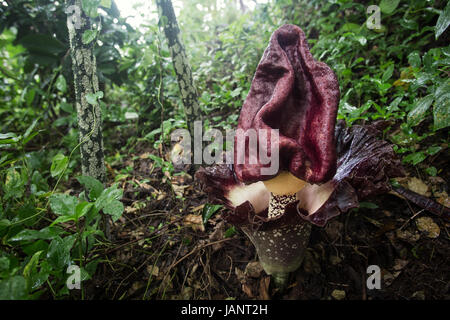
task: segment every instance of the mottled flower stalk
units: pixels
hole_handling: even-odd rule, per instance
[[[271,230],[254,231],[247,227],[241,228],[255,246],[260,262],[266,273],[272,276],[276,287],[282,290],[286,287],[289,275],[289,273],[298,269],[302,262],[304,257],[305,251],[308,245],[311,229],[311,224],[299,219],[297,224],[283,224]]]

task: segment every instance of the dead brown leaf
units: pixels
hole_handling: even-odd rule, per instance
[[[265,276],[261,278],[259,282],[259,294],[258,299],[263,300],[270,300],[269,289],[270,282],[270,278],[269,276]]]
[[[192,228],[195,231],[199,231],[204,232],[205,230],[202,219],[202,216],[199,215],[189,214],[184,218],[183,222],[184,224],[185,225]]]

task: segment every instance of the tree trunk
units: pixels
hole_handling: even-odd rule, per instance
[[[198,101],[198,94],[194,84],[191,69],[186,54],[185,49],[180,36],[180,32],[172,4],[171,0],[157,0],[157,3],[160,21],[163,27],[165,35],[168,41],[168,45],[171,55],[176,75],[185,112],[187,124],[192,138],[194,137],[194,121],[201,120],[201,112]]]
[[[72,8],[68,12],[67,26],[69,34],[70,46],[70,50],[72,61],[72,68],[74,77],[75,99],[79,132],[81,154],[82,170],[83,175],[91,176],[102,182],[105,182],[105,171],[102,132],[101,129],[101,110],[99,104],[92,105],[87,102],[86,95],[95,93],[99,91],[99,87],[96,69],[96,60],[93,52],[94,40],[87,44],[83,44],[82,40],[82,36],[85,31],[91,29],[91,22],[89,17],[82,11],[81,0],[66,0],[67,8]]]

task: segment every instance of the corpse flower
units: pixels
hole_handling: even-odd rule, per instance
[[[278,130],[279,167],[275,174],[262,174],[262,169],[271,165],[258,158],[254,159],[246,148],[247,144],[240,144],[235,140],[235,166],[223,164],[199,169],[196,174],[211,201],[225,204],[231,210],[224,215],[225,220],[241,228],[255,246],[261,263],[266,273],[272,275],[276,285],[281,288],[286,284],[288,275],[300,266],[309,240],[311,225],[324,226],[329,219],[358,206],[359,200],[368,196],[390,191],[389,179],[404,173],[389,144],[375,138],[376,128],[359,126],[346,128],[344,122],[335,123],[339,99],[339,88],[336,76],[326,64],[314,60],[309,50],[304,34],[301,29],[293,25],[284,25],[274,32],[258,66],[248,95],[241,110],[238,126],[241,130]],[[244,155],[244,163],[237,161],[238,152]],[[258,140],[258,144],[270,144],[275,142]]]

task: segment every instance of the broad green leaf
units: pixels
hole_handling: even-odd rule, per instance
[[[11,133],[0,134],[0,144],[7,144],[14,143],[20,140],[20,136],[18,137],[15,133],[9,132]]]
[[[55,214],[60,215],[72,216],[75,214],[76,206],[78,205],[79,201],[76,197],[65,194],[53,194],[50,198],[50,206],[52,210]]]
[[[430,155],[433,155],[437,153],[442,150],[442,147],[440,146],[429,146],[431,147],[427,148],[426,153]]]
[[[391,78],[394,70],[394,64],[392,64],[387,67],[387,68],[384,72],[382,76],[382,82],[385,82]]]
[[[4,199],[18,198],[22,197],[23,194],[25,190],[24,186],[24,182],[20,173],[15,170],[14,168],[11,168],[7,170],[7,172],[4,187]]]
[[[34,270],[35,273],[37,265],[39,261],[39,258],[43,251],[37,251],[32,257],[28,263],[25,267],[23,272],[23,276],[28,279],[31,275]]]
[[[1,219],[0,222],[0,231],[1,231],[6,228],[10,226],[11,224],[11,222],[7,219]]]
[[[80,176],[76,178],[79,182],[81,184],[89,191],[89,197],[92,201],[96,199],[100,196],[104,189],[104,187],[102,183],[96,179],[92,177],[88,176]]]
[[[57,79],[55,84],[57,89],[61,92],[64,93],[65,93],[67,89],[67,85],[65,77],[61,74],[60,74]]]
[[[78,204],[75,211],[76,213],[76,219],[78,219],[83,216],[86,215],[89,211],[94,205],[93,203],[90,203],[86,201],[85,201]]]
[[[400,1],[401,0],[382,0],[379,6],[382,13],[389,14],[393,13],[394,11],[397,7]]]
[[[0,300],[22,300],[26,299],[28,295],[27,290],[27,286],[25,278],[22,276],[17,275],[12,277],[5,279],[0,282]]]
[[[76,239],[76,235],[66,236],[64,239],[58,236],[52,240],[48,249],[47,256],[48,262],[53,268],[57,270],[61,270],[70,263],[70,251]]]
[[[433,166],[431,167],[429,167],[425,169],[425,172],[431,176],[436,176],[437,174],[437,169]]]
[[[202,216],[203,224],[206,224],[207,222],[212,216],[214,214],[223,207],[221,206],[223,205],[214,205],[206,203],[204,207],[202,212]]]
[[[422,152],[415,152],[417,153],[413,153],[403,158],[403,162],[408,163],[412,163],[410,164],[416,165],[421,162],[426,158],[426,155]]]
[[[27,129],[23,136],[24,139],[28,138],[36,126],[38,122],[41,119],[39,118],[38,118],[33,121],[33,122]]]
[[[113,220],[116,221],[122,214],[124,209],[123,204],[119,201],[122,197],[123,193],[123,190],[117,188],[117,184],[111,187],[104,190],[95,202],[95,207],[99,210],[103,210],[104,213],[111,215]]]
[[[8,238],[8,242],[23,241],[37,240],[39,239],[46,240],[51,239],[55,237],[59,234],[62,233],[55,228],[47,227],[40,230],[25,229],[21,231],[14,236],[9,239]]]
[[[424,115],[434,101],[434,95],[430,94],[418,100],[415,106],[408,114],[408,122],[411,126],[415,126],[419,124],[424,118]]]
[[[58,176],[64,172],[64,171],[67,167],[69,161],[68,157],[63,155],[64,154],[57,154],[57,155],[53,157],[52,161],[51,170],[51,176],[54,177]]]
[[[73,113],[74,113],[73,105],[69,103],[63,102],[61,102],[60,106],[59,104],[60,109],[70,114]]]
[[[108,203],[114,201],[112,200],[117,200],[121,199],[123,194],[123,190],[119,189],[117,189],[117,185],[108,188],[104,190],[95,202],[95,207],[99,210],[103,209]]]
[[[52,60],[60,54],[66,50],[66,46],[61,42],[54,37],[50,35],[44,34],[29,34],[19,39],[21,40],[17,41],[32,53],[38,56],[48,57]]]
[[[103,92],[101,91],[99,91],[95,93],[90,93],[86,94],[86,100],[89,104],[93,105],[97,105],[98,103],[98,101],[96,100],[103,98]]]
[[[82,36],[82,43],[84,44],[88,44],[90,43],[96,38],[97,34],[97,30],[85,30]]]
[[[448,2],[445,8],[441,13],[436,24],[435,31],[435,37],[436,39],[447,29],[450,24],[450,2]]]
[[[447,80],[439,86],[436,90],[434,95],[435,101],[433,109],[434,123],[434,129],[437,130],[450,126],[450,80]]]
[[[112,216],[112,218],[113,222],[117,221],[121,216],[124,210],[124,206],[123,203],[117,200],[113,200],[109,202],[103,207],[103,212]]]
[[[98,7],[100,4],[100,0],[82,0],[82,8],[83,10],[86,14],[87,15],[92,18],[96,18],[98,15],[98,10],[97,12]]]
[[[408,61],[411,66],[415,68],[419,68],[421,65],[421,58],[418,52],[416,50],[408,55]]]

